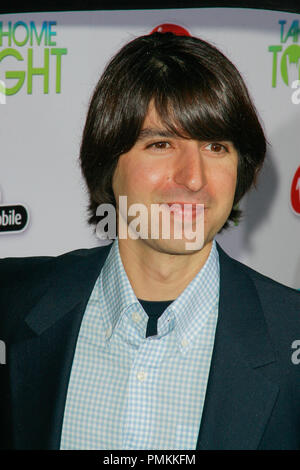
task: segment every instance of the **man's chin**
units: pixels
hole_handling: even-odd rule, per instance
[[[205,245],[205,241],[203,239],[199,240],[195,239],[187,240],[189,239],[143,239],[145,240],[139,239],[153,249],[159,252],[172,255],[189,255],[202,250]]]

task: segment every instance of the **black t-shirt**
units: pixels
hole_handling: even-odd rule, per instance
[[[147,325],[146,337],[151,336],[157,335],[157,323],[158,319],[163,313],[166,309],[174,300],[162,301],[149,301],[138,299],[143,308],[147,314],[149,318]]]

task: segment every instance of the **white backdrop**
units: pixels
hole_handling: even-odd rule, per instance
[[[0,79],[9,90],[20,82],[18,78],[10,78],[7,72],[24,71],[24,83],[17,92],[8,96],[0,95],[0,162],[0,189],[2,206],[24,205],[29,211],[29,222],[24,231],[13,233],[0,232],[0,256],[22,256],[55,255],[78,248],[96,246],[100,243],[86,221],[87,196],[78,163],[80,140],[91,93],[107,61],[123,44],[140,35],[148,33],[159,24],[172,23],[185,27],[190,33],[216,45],[234,62],[244,77],[262,120],[269,144],[265,167],[259,179],[258,188],[245,197],[241,205],[245,212],[244,221],[218,237],[218,241],[229,254],[261,272],[291,287],[300,288],[300,217],[297,206],[292,207],[290,198],[293,179],[293,200],[300,204],[300,175],[295,177],[300,161],[300,90],[291,88],[292,82],[300,78],[300,34],[299,30],[300,15],[258,10],[209,8],[203,9],[135,11],[113,11],[14,14],[0,15]],[[32,92],[27,88],[30,83],[30,60],[35,68],[42,68],[49,53],[49,64],[43,75],[34,75],[32,79]],[[49,90],[46,94],[43,83],[49,70]],[[269,46],[280,46],[275,51]],[[288,84],[283,81],[287,74]]]

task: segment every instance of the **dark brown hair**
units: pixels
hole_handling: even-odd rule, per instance
[[[120,155],[129,151],[135,143],[140,133],[151,100],[153,100],[157,111],[166,128],[177,135],[199,140],[227,140],[232,141],[239,154],[237,181],[233,207],[228,220],[237,221],[241,215],[241,211],[235,207],[243,196],[255,182],[256,176],[263,163],[266,150],[266,140],[255,109],[241,75],[232,63],[215,46],[195,37],[174,35],[173,33],[155,33],[150,35],[139,37],[124,46],[113,58],[107,66],[96,87],[91,100],[83,135],[80,153],[81,168],[89,191],[89,223],[95,224],[102,218],[95,215],[98,205],[105,203],[116,204],[112,188],[112,178]],[[223,228],[229,226],[227,221]]]

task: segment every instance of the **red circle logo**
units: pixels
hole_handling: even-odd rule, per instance
[[[291,205],[294,212],[298,215],[300,215],[300,166],[299,166],[294,176],[291,187]]]
[[[166,24],[161,24],[157,26],[152,30],[150,34],[152,34],[156,32],[163,33],[171,32],[175,34],[175,35],[184,36],[191,36],[191,35],[186,29],[181,26],[174,24],[164,23]]]

